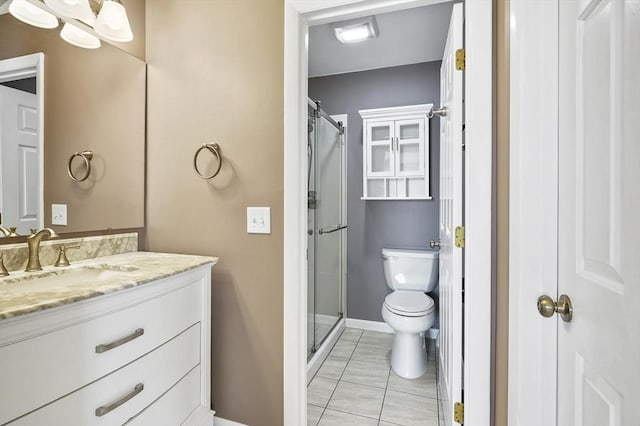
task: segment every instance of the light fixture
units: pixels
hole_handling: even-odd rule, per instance
[[[132,40],[133,36],[125,8],[118,0],[104,0],[94,28],[99,35],[110,40],[118,42],[127,42]]]
[[[17,19],[31,25],[47,29],[56,28],[59,23],[58,18],[62,19],[65,23],[60,34],[62,38],[69,43],[82,48],[95,49],[101,46],[100,39],[95,34],[105,39],[118,42],[128,42],[134,39],[125,8],[119,0],[11,0],[9,11]],[[96,10],[100,1],[103,2],[96,20],[89,1],[96,3]],[[81,21],[89,27],[93,27],[94,32],[77,21]]]
[[[65,23],[61,31],[60,35],[65,41],[78,47],[90,49],[95,49],[100,47],[101,45],[100,39],[80,28],[70,23]]]
[[[54,11],[64,16],[80,20],[90,19],[94,16],[89,4],[89,0],[44,0],[46,5]]]
[[[25,0],[13,0],[9,7],[9,12],[16,18],[21,21],[34,26],[47,29],[56,28],[59,24],[56,16]]]
[[[362,18],[342,22],[334,24],[333,27],[336,38],[342,43],[354,43],[377,37],[379,33],[376,20],[374,16]]]

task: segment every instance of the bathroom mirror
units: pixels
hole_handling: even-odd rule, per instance
[[[146,65],[142,60],[108,43],[95,50],[78,48],[63,41],[57,31],[41,29],[22,23],[8,13],[0,16],[0,61],[12,58],[33,58],[42,52],[40,65],[10,78],[0,73],[0,102],[11,97],[18,123],[12,120],[15,134],[26,139],[14,140],[0,129],[0,161],[3,165],[0,179],[2,226],[18,228],[19,235],[29,234],[29,228],[52,227],[58,234],[116,229],[142,228],[144,224],[145,122]],[[92,151],[90,162],[81,156],[75,156],[70,168],[75,175],[83,177],[90,163],[91,171],[86,180],[77,183],[69,175],[67,169],[71,156],[86,151]],[[67,206],[56,214],[56,222],[67,220],[65,225],[52,225],[52,205]],[[36,75],[38,69],[42,70],[40,81]],[[33,99],[35,103],[26,105],[25,100]],[[11,108],[0,105],[3,111]]]

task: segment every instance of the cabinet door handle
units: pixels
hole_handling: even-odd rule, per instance
[[[143,383],[138,383],[131,392],[111,404],[99,407],[95,410],[95,414],[97,417],[101,417],[107,414],[125,403],[143,391],[144,387]]]
[[[144,329],[138,327],[132,334],[127,336],[108,344],[100,344],[95,347],[95,353],[103,353],[122,345],[137,338],[142,336],[144,333]]]

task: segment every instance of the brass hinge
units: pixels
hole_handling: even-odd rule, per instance
[[[464,424],[464,403],[456,402],[454,405],[454,421],[460,424]]]
[[[465,49],[457,49],[455,53],[456,61],[456,70],[464,70],[465,68]]]
[[[463,226],[459,226],[455,228],[455,246],[459,248],[464,248],[465,244],[465,229]]]

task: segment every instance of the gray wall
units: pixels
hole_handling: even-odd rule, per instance
[[[433,201],[364,201],[360,199],[362,195],[362,143],[363,139],[362,120],[358,111],[364,109],[431,103],[439,105],[440,61],[431,62],[309,79],[309,95],[312,99],[321,101],[324,109],[331,114],[348,114],[348,201],[347,314],[349,318],[382,321],[381,308],[385,297],[390,291],[384,280],[381,252],[382,247],[426,248],[430,239],[437,239],[439,214],[439,120],[430,120],[430,184]],[[434,294],[437,301],[437,290]]]

